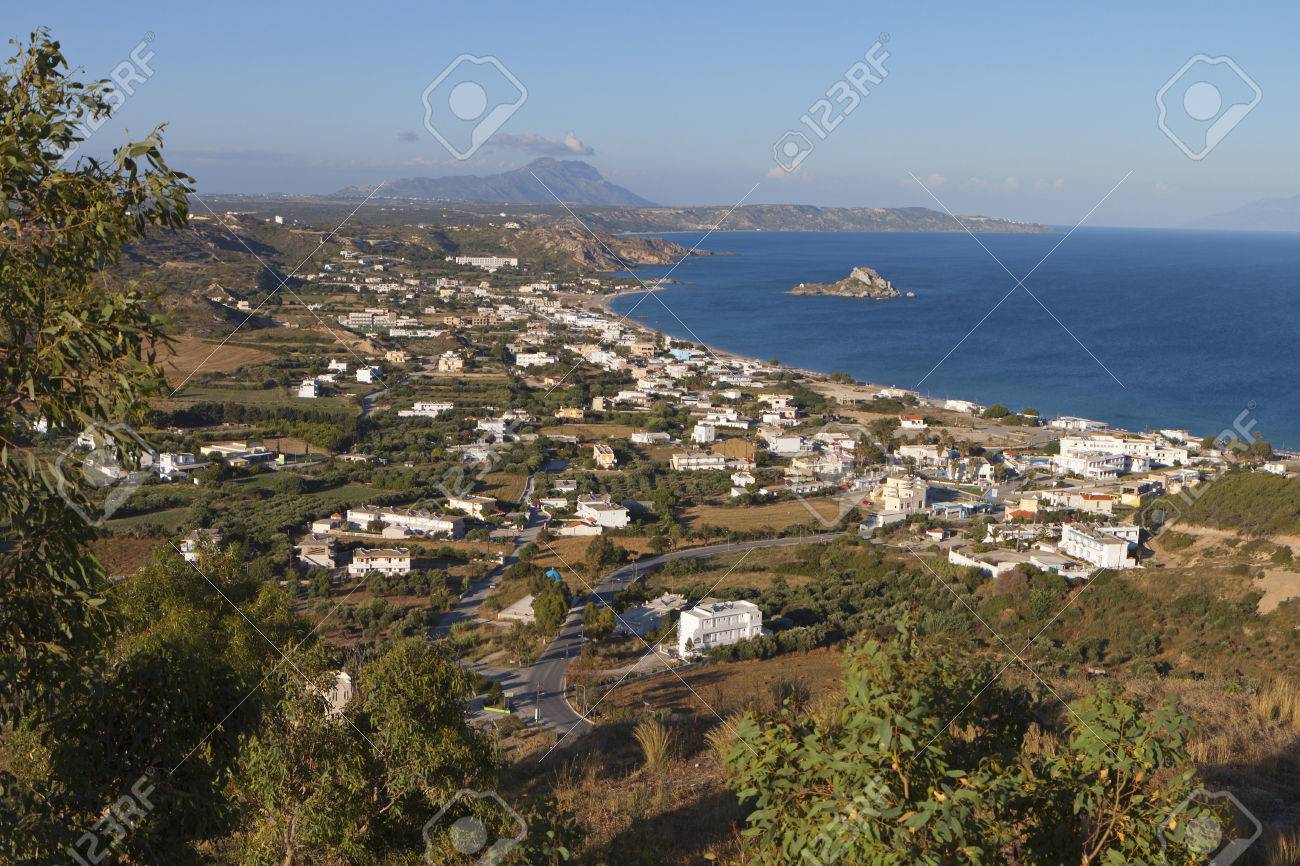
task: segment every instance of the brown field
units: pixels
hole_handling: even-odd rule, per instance
[[[556,567],[567,578],[572,578],[569,566],[575,569],[585,579],[590,579],[585,570],[585,553],[593,537],[560,537],[547,542],[538,544],[538,552],[532,562],[545,568]],[[627,537],[614,537],[610,539],[614,544],[638,556],[654,555],[649,552],[649,537],[631,536]]]
[[[150,551],[161,540],[156,538],[106,537],[94,539],[90,546],[91,551],[104,567],[106,573],[109,577],[134,573],[146,560]]]
[[[561,435],[574,436],[584,440],[589,440],[605,438],[629,438],[638,428],[628,425],[595,423],[591,424],[569,423],[542,428],[540,432],[548,436]]]
[[[158,346],[157,361],[169,382],[175,386],[196,372],[219,372],[233,370],[245,365],[270,359],[274,356],[270,353],[257,348],[229,343],[222,345],[219,341],[187,336],[173,338],[173,344]]]
[[[507,473],[491,473],[483,476],[484,489],[480,491],[481,494],[494,497],[505,502],[517,502],[522,495],[527,481],[527,475]]]
[[[696,506],[686,509],[683,516],[693,528],[706,524],[737,531],[745,531],[768,527],[778,531],[788,526],[816,522],[820,530],[820,523],[806,507],[805,502],[828,520],[834,520],[837,514],[837,504],[827,498],[796,500],[748,507]]]

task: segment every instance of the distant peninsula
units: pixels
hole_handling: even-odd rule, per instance
[[[854,267],[847,278],[829,284],[815,283],[801,283],[789,291],[792,295],[828,295],[859,298],[880,299],[890,299],[904,296],[892,284],[875,270],[868,267]],[[909,292],[907,296],[914,296]]]

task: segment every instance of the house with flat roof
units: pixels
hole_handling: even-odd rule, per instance
[[[409,573],[411,569],[411,556],[408,548],[358,548],[353,553],[352,560],[348,567],[349,576],[362,576],[371,571],[375,571],[386,575],[401,575]]]
[[[718,646],[733,644],[739,641],[760,636],[762,632],[762,612],[758,606],[748,601],[726,601],[710,597],[701,600],[692,608],[682,612],[678,626],[678,656],[685,658],[700,654]]]

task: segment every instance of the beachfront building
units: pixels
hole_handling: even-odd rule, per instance
[[[678,626],[678,656],[685,658],[700,654],[718,646],[733,644],[739,641],[760,636],[762,632],[762,611],[754,604],[747,601],[725,601],[710,597],[702,599],[695,607],[682,612]]]

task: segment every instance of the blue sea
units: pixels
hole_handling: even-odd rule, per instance
[[[1183,426],[1198,435],[1217,434],[1241,418],[1277,447],[1300,448],[1300,234],[1080,228],[1072,234],[970,234],[892,233],[715,232],[703,240],[700,248],[725,255],[688,258],[672,272],[673,285],[654,296],[629,295],[614,300],[613,310],[660,331],[733,352],[822,372],[846,371],[862,381],[917,389],[926,394],[1092,418],[1133,430]],[[857,265],[873,267],[898,288],[917,297],[882,301],[786,294],[798,282],[835,282]],[[636,269],[645,282],[668,272],[668,265]],[[690,248],[703,233],[671,233],[667,236]],[[1022,288],[1011,290],[1036,265]]]

